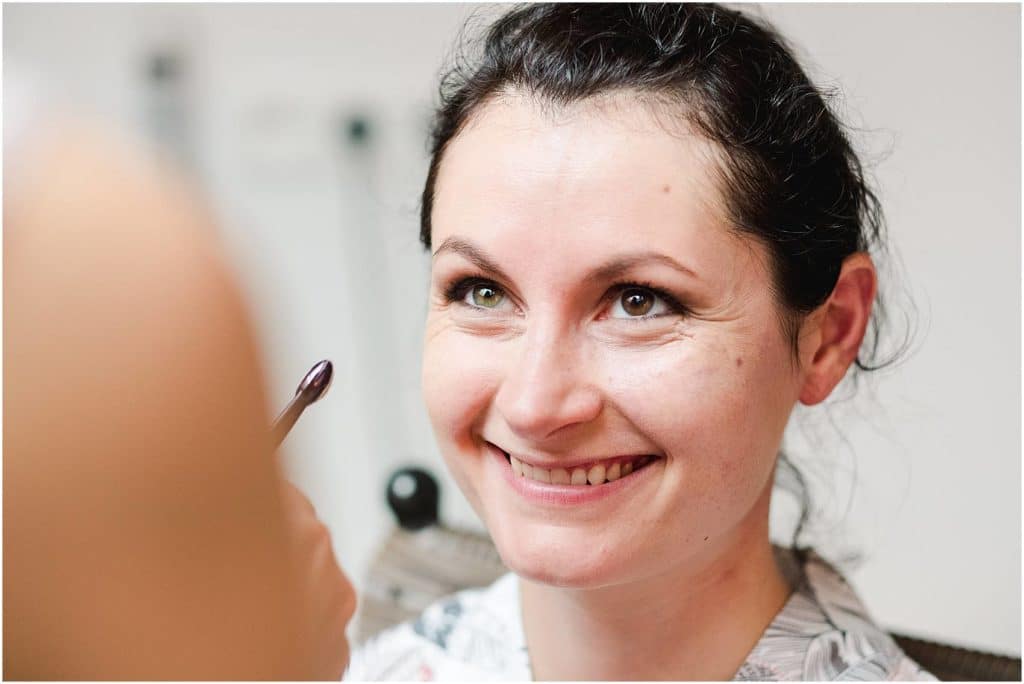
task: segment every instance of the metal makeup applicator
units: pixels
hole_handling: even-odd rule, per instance
[[[278,448],[292,428],[306,407],[325,396],[330,386],[333,374],[333,366],[329,360],[322,360],[313,366],[303,378],[299,384],[294,397],[274,421],[271,430],[274,448]]]

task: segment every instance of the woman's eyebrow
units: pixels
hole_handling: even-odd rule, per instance
[[[619,278],[629,271],[639,266],[651,263],[656,263],[668,266],[694,279],[700,279],[695,272],[667,255],[651,251],[644,251],[619,256],[598,267],[585,277],[586,282],[604,281],[613,280]]]
[[[506,282],[511,282],[511,278],[481,249],[467,240],[456,236],[452,236],[444,240],[438,248],[432,255],[433,260],[443,253],[450,252],[461,255],[482,270],[489,273]]]
[[[618,256],[591,271],[584,279],[588,283],[612,280],[620,277],[632,269],[648,263],[658,263],[666,265],[694,279],[699,279],[695,272],[667,255],[651,251],[645,251]],[[508,282],[512,281],[503,270],[484,251],[464,238],[453,236],[445,239],[432,256],[433,260],[446,251],[461,255],[482,270]]]

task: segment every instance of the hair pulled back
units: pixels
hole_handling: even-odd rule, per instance
[[[762,242],[769,250],[775,292],[794,354],[799,320],[826,300],[836,284],[843,260],[853,252],[884,248],[881,206],[865,181],[861,164],[841,125],[779,35],[770,27],[737,11],[713,4],[551,4],[530,4],[509,11],[492,24],[484,37],[482,54],[468,63],[456,65],[441,80],[440,99],[430,136],[430,163],[421,203],[420,241],[429,249],[435,183],[447,146],[480,107],[501,93],[513,90],[528,93],[555,104],[565,105],[624,89],[678,102],[681,117],[723,150],[720,189],[727,215],[735,229]],[[865,350],[871,358],[877,353],[879,319],[884,316],[879,300],[872,322],[873,335],[856,362],[861,369],[872,368],[861,360]]]

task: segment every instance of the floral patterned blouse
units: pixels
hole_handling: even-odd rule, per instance
[[[888,634],[873,623],[849,584],[830,564],[811,551],[802,567],[791,558],[787,570],[795,589],[734,676],[735,681],[863,680],[936,680],[903,653]],[[345,680],[482,680],[533,680],[521,619],[517,577],[509,572],[487,588],[462,591],[434,603],[416,619],[384,631],[355,651]]]

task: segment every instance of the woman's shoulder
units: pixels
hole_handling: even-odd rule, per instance
[[[791,551],[779,549],[778,556],[795,588],[787,603],[772,622],[735,676],[735,680],[780,681],[807,680],[933,680],[937,679],[903,653],[891,636],[874,622],[845,577],[826,560],[813,551],[808,551],[800,562]]]
[[[434,602],[416,618],[381,632],[356,649],[345,675],[345,680],[510,680],[526,680],[531,679],[519,613],[518,586],[515,575],[508,573],[487,587],[462,591]]]

